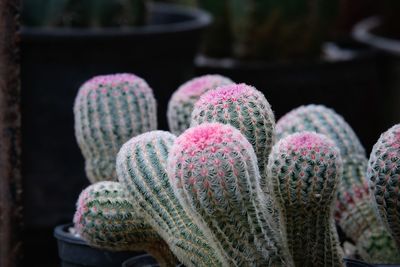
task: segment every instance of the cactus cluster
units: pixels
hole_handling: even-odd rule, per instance
[[[339,182],[341,178],[342,164],[339,150],[332,141],[323,135],[310,132],[300,132],[288,136],[280,140],[273,148],[269,158],[268,173],[274,196],[278,204],[281,218],[280,222],[284,227],[289,250],[296,266],[344,266],[333,217],[333,211]]]
[[[383,262],[392,263],[400,260],[400,256],[396,249],[394,242],[391,238],[378,219],[371,205],[367,182],[365,175],[367,168],[367,159],[365,155],[365,151],[354,132],[344,119],[331,109],[325,107],[320,105],[310,105],[300,107],[288,113],[279,120],[276,126],[276,133],[278,138],[282,138],[293,133],[303,131],[314,131],[325,135],[334,141],[340,151],[343,163],[343,167],[342,180],[339,187],[335,210],[335,217],[336,221],[348,237],[354,241],[362,258],[371,262]]]
[[[396,241],[400,253],[400,124],[397,124],[382,134],[377,142],[374,146],[370,156],[368,167],[367,177],[369,181],[369,185],[379,216]]]
[[[266,180],[265,173],[265,168],[271,148],[275,141],[275,119],[270,105],[264,95],[254,87],[244,84],[233,84],[220,87],[216,89],[209,91],[202,95],[196,104],[192,114],[192,127],[206,122],[217,122],[231,125],[240,131],[252,145],[257,157],[258,166],[262,179],[261,184],[264,191],[268,192],[268,188],[265,185]]]
[[[174,266],[178,260],[186,266],[319,266],[343,266],[343,257],[335,227],[335,220],[355,243],[360,254],[365,260],[391,263],[399,260],[400,256],[394,240],[379,219],[373,208],[365,175],[368,162],[363,148],[356,135],[344,119],[326,107],[312,105],[298,108],[286,115],[275,125],[275,118],[270,105],[263,94],[253,87],[245,84],[235,84],[227,78],[217,75],[206,75],[187,82],[176,91],[169,104],[168,117],[171,130],[178,135],[156,130],[156,106],[152,91],[143,79],[130,74],[118,74],[95,77],[80,88],[74,107],[76,137],[86,161],[87,175],[91,181],[114,180],[95,183],[82,192],[78,201],[74,221],[78,233],[92,246],[112,250],[144,250],[156,257],[162,266]],[[399,242],[398,206],[399,190],[400,124],[381,136],[371,155],[368,176],[379,213],[394,237]],[[280,140],[275,145],[276,135]]]
[[[218,123],[205,123],[185,131],[175,142],[172,148],[168,160],[168,173],[176,194],[186,210],[194,216],[197,221],[204,222],[216,239],[220,241],[233,266],[289,266],[290,261],[276,224],[271,215],[264,207],[266,201],[260,186],[260,177],[257,165],[257,158],[251,145],[247,140],[238,130],[231,126]]]
[[[193,111],[194,105],[199,99],[201,95],[210,90],[225,85],[234,83],[228,78],[224,77],[220,75],[205,75],[203,76],[197,77],[190,80],[181,85],[173,94],[168,104],[167,115],[168,122],[169,128],[172,133],[176,135],[180,135],[184,131],[190,127],[191,115]]]
[[[171,249],[180,261],[187,266],[228,266],[219,248],[208,235],[201,230],[190,214],[187,214],[175,195],[171,184],[168,178],[166,170],[168,157],[170,149],[174,142],[176,137],[170,133],[162,131],[152,131],[133,138],[123,145],[117,157],[117,171],[120,182],[125,185],[127,189],[143,211],[146,220],[162,237],[169,245]]]
[[[144,80],[132,74],[115,74],[113,75],[107,75],[97,76],[84,83],[80,88],[76,98],[74,106],[75,128],[75,134],[79,146],[85,159],[85,168],[88,179],[93,183],[98,181],[111,180],[117,180],[115,169],[115,158],[121,146],[132,137],[141,133],[157,129],[156,107],[156,103],[152,90]]]
[[[113,251],[146,251],[155,257],[162,266],[173,266],[177,262],[175,256],[172,254],[167,245],[163,240],[144,219],[139,208],[134,205],[130,195],[126,188],[117,182],[109,181],[103,181],[91,185],[81,192],[77,204],[77,208],[74,217],[74,225],[77,232],[85,241],[92,246]]]

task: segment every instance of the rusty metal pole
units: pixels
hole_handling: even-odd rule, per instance
[[[21,188],[20,156],[21,152],[20,136],[21,132],[20,127],[20,81],[19,52],[18,48],[19,42],[19,16],[20,0],[0,0],[0,267],[15,267],[20,264],[21,252],[21,225],[22,221],[21,198]]]

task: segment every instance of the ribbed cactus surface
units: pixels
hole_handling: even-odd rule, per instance
[[[295,266],[313,266],[317,267],[328,266],[343,266],[343,262],[333,217],[333,211],[339,182],[341,178],[342,164],[339,150],[332,141],[323,135],[310,132],[302,132],[290,135],[282,139],[274,146],[270,155],[268,166],[268,172],[274,197],[278,203],[281,217],[280,221],[285,229],[285,235]]]
[[[93,183],[98,181],[109,180],[116,180],[115,165],[115,158],[122,144],[134,136],[157,128],[156,107],[156,102],[152,90],[144,80],[132,74],[115,74],[109,75],[97,76],[84,83],[79,90],[74,105],[75,131],[76,138],[79,146],[85,159],[85,168],[88,179]]]
[[[175,195],[167,175],[166,168],[167,160],[170,149],[176,137],[170,133],[162,131],[152,131],[133,138],[123,145],[117,157],[117,171],[120,182],[124,184],[138,205],[142,208],[144,216],[149,223],[160,235],[168,244],[170,248],[181,262],[186,266],[228,266],[219,248],[198,226],[197,222],[185,211]]]
[[[276,129],[276,134],[279,139],[296,132],[305,131],[314,131],[325,135],[334,141],[335,145],[339,148],[343,163],[343,173],[342,180],[339,187],[335,210],[335,219],[347,236],[355,242],[358,250],[363,259],[369,262],[384,263],[391,263],[400,261],[400,256],[396,249],[395,243],[379,220],[371,206],[367,182],[365,175],[367,168],[367,159],[365,155],[365,151],[356,135],[352,129],[341,116],[331,109],[321,105],[307,105],[293,110],[284,116],[277,122]]]
[[[196,102],[194,110],[192,114],[192,121],[191,126],[195,126],[207,122],[217,122],[232,125],[242,133],[252,145],[258,160],[258,165],[260,173],[263,178],[261,182],[263,190],[268,191],[264,184],[266,179],[264,176],[265,172],[265,165],[267,164],[268,156],[275,141],[275,118],[270,105],[264,95],[254,87],[244,84],[231,84],[209,91],[201,96],[200,100]]]
[[[373,199],[380,217],[396,241],[400,253],[400,124],[397,124],[382,134],[377,142],[374,146],[370,156],[367,175]]]
[[[181,85],[174,93],[171,98],[168,104],[167,116],[168,122],[169,127],[171,132],[176,135],[180,135],[183,131],[190,127],[191,116],[194,106],[195,102],[199,99],[202,94],[212,89],[225,85],[234,83],[230,79],[220,75],[205,75],[203,76],[197,77],[190,80]]]
[[[229,257],[231,266],[291,266],[291,260],[283,243],[277,226],[273,220],[270,207],[264,206],[267,202],[261,188],[256,156],[250,143],[240,132],[232,126],[219,123],[205,123],[189,129],[179,136],[172,147],[168,161],[168,174],[174,189],[186,211],[193,214],[195,220],[201,222],[200,225],[206,225],[211,235],[220,241],[224,251]]]
[[[103,249],[115,251],[146,251],[154,256],[162,266],[174,266],[177,262],[176,258],[169,249],[168,246],[151,226],[144,220],[139,207],[134,204],[129,193],[120,183],[111,181],[102,181],[89,186],[80,195],[77,204],[77,209],[74,218],[75,228],[77,232],[89,245]]]

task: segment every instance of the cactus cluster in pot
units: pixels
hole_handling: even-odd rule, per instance
[[[134,75],[121,74],[97,77],[86,83],[79,91],[75,105],[76,136],[85,158],[88,178],[95,183],[84,190],[79,198],[74,220],[77,231],[90,245],[111,250],[144,250],[154,255],[163,266],[174,266],[177,261],[189,266],[343,266],[343,252],[338,240],[334,219],[355,243],[363,259],[370,262],[400,262],[395,240],[398,236],[396,206],[398,195],[398,154],[400,130],[394,128],[382,136],[371,156],[368,177],[383,224],[374,211],[365,178],[367,163],[364,150],[350,126],[332,110],[321,106],[302,107],[288,114],[276,124],[272,108],[264,95],[254,87],[244,84],[235,84],[227,78],[218,75],[199,77],[183,84],[171,98],[168,120],[174,133],[156,130],[156,106],[152,91],[145,81]]]

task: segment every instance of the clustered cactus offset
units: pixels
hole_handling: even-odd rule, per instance
[[[261,185],[264,191],[268,192],[268,188],[265,185],[266,180],[265,173],[265,167],[267,163],[268,156],[275,141],[275,118],[270,105],[264,95],[254,87],[244,84],[233,84],[220,87],[216,89],[209,91],[202,95],[200,99],[195,105],[192,115],[191,127],[207,122],[217,122],[231,125],[240,131],[252,145],[257,157],[259,171],[262,177]]]
[[[396,241],[400,253],[400,124],[397,124],[382,134],[377,142],[374,146],[370,156],[367,175],[372,196],[380,217]]]
[[[206,75],[197,77],[190,80],[181,85],[173,94],[168,104],[167,116],[169,128],[172,133],[176,135],[180,135],[183,131],[190,127],[191,116],[195,103],[197,102],[201,95],[210,90],[225,85],[234,83],[230,79],[220,75]]]
[[[166,171],[168,154],[173,143],[176,137],[170,133],[162,131],[152,131],[133,138],[123,145],[117,157],[117,171],[120,182],[124,184],[135,200],[142,209],[148,223],[163,237],[179,260],[187,266],[228,266],[218,247],[200,229],[190,214],[187,214],[178,200],[174,193]]]
[[[328,266],[343,266],[343,261],[333,217],[333,212],[338,185],[341,178],[342,164],[339,150],[332,141],[323,135],[310,132],[299,132],[282,139],[273,147],[268,164],[268,175],[271,179],[270,181],[274,196],[278,204],[281,217],[280,222],[284,226],[287,243],[296,266],[313,266],[317,267]]]
[[[367,162],[364,149],[350,126],[332,110],[325,107],[312,105],[299,108],[287,114],[276,123],[271,107],[264,95],[253,87],[245,84],[236,84],[221,75],[206,75],[187,82],[175,92],[169,104],[168,117],[171,130],[179,136],[163,131],[157,131],[156,105],[152,90],[143,79],[131,74],[118,74],[94,77],[80,88],[74,107],[76,138],[85,158],[87,177],[94,183],[80,194],[74,219],[75,227],[80,236],[93,246],[110,250],[144,250],[155,256],[162,266],[174,266],[178,260],[186,266],[218,266],[222,267],[239,266],[343,266],[343,257],[335,226],[335,220],[356,245],[359,253],[366,261],[389,263],[400,261],[400,254],[394,239],[400,244],[399,204],[400,125],[395,126],[382,135],[371,154],[368,171],[371,191],[379,214],[394,237],[393,239],[374,211],[366,177]],[[276,135],[280,140],[275,145]]]
[[[75,127],[75,134],[79,146],[85,159],[85,168],[88,179],[93,183],[98,181],[111,180],[117,180],[115,169],[115,158],[121,146],[132,137],[141,133],[157,129],[156,107],[156,103],[152,90],[144,80],[132,74],[115,74],[113,75],[107,75],[97,76],[84,83],[79,90],[74,105]]]
[[[168,161],[168,173],[175,192],[186,211],[194,216],[196,221],[204,222],[213,235],[220,243],[231,262],[231,266],[291,266],[290,259],[271,213],[264,206],[266,201],[260,186],[260,177],[257,164],[257,158],[251,145],[245,137],[238,130],[231,126],[218,123],[205,123],[189,129],[179,136],[172,147]]]
[[[348,237],[354,241],[362,258],[370,262],[387,263],[391,263],[400,261],[400,257],[393,240],[378,219],[371,205],[367,182],[365,175],[367,168],[367,159],[365,155],[365,151],[354,132],[344,119],[331,109],[325,107],[320,105],[309,105],[297,108],[287,114],[280,119],[276,126],[277,137],[282,138],[293,133],[303,131],[314,131],[325,135],[333,140],[340,151],[343,163],[343,173],[342,180],[339,187],[335,210],[335,217],[336,221]]]
[[[91,185],[81,192],[78,200],[76,212],[74,216],[74,225],[77,232],[82,238],[92,246],[113,251],[146,251],[156,258],[159,263],[163,266],[175,266],[177,260],[163,240],[144,219],[141,213],[141,209],[134,205],[130,195],[124,186],[117,182],[109,181],[103,181]]]

